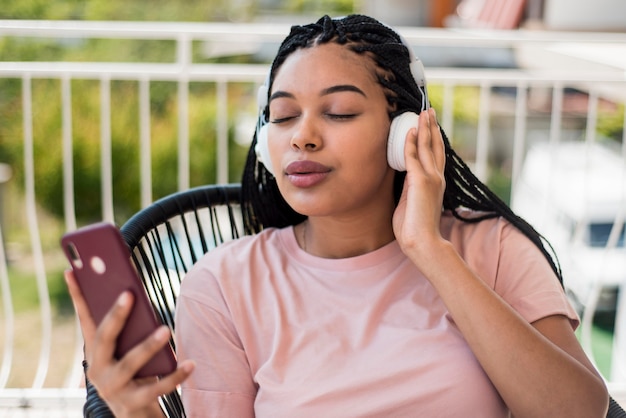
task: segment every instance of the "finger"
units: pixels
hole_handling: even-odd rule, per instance
[[[135,374],[162,348],[168,343],[171,335],[169,328],[164,325],[158,328],[149,336],[126,353],[122,359],[118,362],[116,367],[119,369],[120,376],[127,379],[132,379]]]
[[[431,123],[431,133],[433,140],[433,153],[435,161],[436,166],[439,172],[443,172],[445,165],[446,160],[445,155],[445,146],[442,134],[439,125],[437,121],[436,112],[434,108],[430,108],[429,111]]]
[[[153,384],[145,388],[150,398],[152,398],[173,392],[181,383],[189,377],[195,368],[195,362],[192,360],[186,360],[180,363],[175,371],[170,374],[159,379]]]
[[[189,359],[184,362],[182,362],[174,372],[160,379],[156,380],[145,381],[133,391],[128,400],[127,407],[129,403],[140,406],[151,403],[160,396],[174,392],[181,383],[188,378],[195,368],[195,363]]]
[[[431,173],[437,168],[433,152],[432,129],[431,118],[429,110],[420,114],[417,153],[419,162],[426,173]]]
[[[404,157],[406,168],[408,172],[419,168],[416,163],[418,156],[417,146],[418,136],[418,129],[414,127],[408,131],[405,139],[404,146]]]
[[[114,304],[105,316],[99,325],[95,334],[93,352],[92,367],[96,367],[100,364],[108,364],[113,358],[118,337],[125,324],[133,305],[133,296],[131,292],[125,291],[120,294]]]
[[[92,317],[85,300],[79,287],[72,270],[65,270],[64,275],[68,290],[74,306],[74,308],[78,317],[85,344],[90,346],[95,334],[96,330],[95,322]]]
[[[430,115],[429,111],[425,111],[420,113],[419,117],[418,148],[418,152],[420,151],[419,147],[424,147],[430,151],[431,145],[431,130]]]

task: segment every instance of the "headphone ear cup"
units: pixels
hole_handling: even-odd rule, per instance
[[[413,112],[406,112],[394,118],[391,124],[389,134],[387,145],[387,158],[389,166],[398,171],[406,171],[406,165],[404,155],[404,147],[407,135],[410,130],[418,127],[419,116]]]
[[[269,153],[268,140],[268,125],[266,124],[259,129],[257,135],[257,142],[255,147],[255,151],[258,161],[262,163],[265,167],[267,171],[274,175],[273,167],[272,167]]]
[[[268,91],[267,80],[266,83],[265,83],[258,88],[257,93],[257,106],[261,112],[267,106],[268,98]]]

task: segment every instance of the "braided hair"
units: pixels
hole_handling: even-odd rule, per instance
[[[354,52],[368,56],[376,64],[377,80],[383,89],[391,110],[390,119],[409,110],[418,114],[422,107],[422,93],[410,70],[410,54],[399,34],[389,27],[370,17],[361,15],[351,15],[335,20],[326,15],[313,24],[293,26],[289,34],[283,41],[271,66],[268,84],[269,95],[275,74],[288,57],[296,50],[332,42],[345,46]],[[561,283],[562,276],[558,261],[549,243],[529,224],[513,212],[508,205],[504,202],[473,174],[467,165],[452,148],[445,133],[440,127],[445,147],[446,163],[444,173],[446,184],[443,200],[443,208],[449,211],[457,218],[465,222],[476,222],[500,216],[507,220],[531,240],[543,253]],[[294,211],[281,195],[274,178],[258,160],[254,149],[257,141],[256,132],[247,157],[242,180],[242,208],[246,233],[256,233],[267,227],[282,227],[299,224],[307,217]],[[394,178],[394,194],[397,203],[400,197],[406,173],[397,171]],[[466,208],[478,212],[479,216],[464,217],[459,208]],[[269,111],[267,106],[260,116],[260,124],[266,124]]]

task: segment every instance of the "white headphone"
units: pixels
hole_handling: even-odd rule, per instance
[[[395,117],[392,121],[390,128],[387,145],[387,154],[388,164],[394,169],[398,171],[406,171],[404,155],[404,146],[408,132],[413,128],[418,126],[418,116],[416,113],[407,111]],[[259,110],[259,116],[257,124],[257,142],[255,149],[257,160],[263,164],[267,170],[273,175],[275,174],[270,159],[268,143],[268,125],[265,121],[265,110],[268,104],[270,76],[269,73],[262,86],[259,87],[257,94],[257,103]],[[429,103],[423,64],[419,58],[415,55],[411,47],[399,33],[398,35],[402,43],[408,49],[410,58],[410,70],[422,95],[422,100],[421,111],[426,111],[429,107]]]

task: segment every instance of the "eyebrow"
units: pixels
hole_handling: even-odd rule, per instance
[[[367,98],[367,95],[359,88],[353,85],[347,84],[332,86],[323,90],[319,96],[324,96],[340,92],[353,92],[361,95]],[[273,93],[270,97],[269,101],[280,98],[288,98],[293,99],[296,97],[294,95],[288,92],[279,90]]]
[[[346,84],[344,85],[339,85],[333,86],[323,90],[321,94],[322,96],[331,94],[339,92],[354,92],[361,95],[365,97],[367,97],[365,93],[359,88],[353,85]]]

